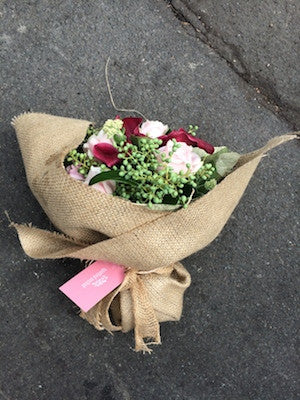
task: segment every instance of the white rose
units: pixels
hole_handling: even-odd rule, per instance
[[[168,125],[164,125],[162,122],[158,121],[146,121],[141,125],[140,132],[141,133],[151,138],[157,138],[167,133],[168,129],[169,129]]]

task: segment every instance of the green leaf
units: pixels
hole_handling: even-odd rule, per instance
[[[218,147],[214,147],[214,153],[212,154],[217,154],[217,153],[221,154],[227,152],[229,152],[228,148],[225,146],[220,146]]]
[[[219,155],[216,161],[216,169],[217,173],[223,177],[231,171],[236,164],[240,156],[238,153],[234,152],[226,152],[228,153],[223,153]]]
[[[228,152],[229,150],[225,146],[223,147],[219,147],[217,151],[215,150],[213,154],[209,154],[205,157],[204,161],[205,163],[209,163],[216,164],[216,162],[220,155]]]
[[[92,185],[102,181],[111,180],[128,184],[134,186],[138,185],[136,184],[138,183],[133,180],[123,178],[125,177],[120,177],[119,175],[119,171],[109,170],[111,171],[108,171],[102,172],[94,176],[89,183],[89,185]]]
[[[205,150],[200,148],[196,147],[193,148],[193,152],[194,152],[201,158],[206,157],[205,161],[207,162],[211,162],[215,160],[217,157],[217,155],[219,155],[223,153],[229,152],[228,148],[225,146],[222,146],[218,147],[214,147],[214,153],[212,154],[207,153]]]
[[[193,152],[197,154],[200,158],[202,158],[208,155],[208,153],[204,150],[197,147],[194,147],[193,150]]]

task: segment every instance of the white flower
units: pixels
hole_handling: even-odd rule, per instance
[[[158,121],[150,121],[146,120],[148,121],[143,122],[140,129],[140,133],[141,133],[151,138],[157,138],[167,133],[168,129],[169,129],[168,125],[164,125],[162,122]]]

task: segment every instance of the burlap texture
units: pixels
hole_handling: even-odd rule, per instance
[[[268,150],[296,137],[295,133],[271,139],[263,148],[241,157],[235,170],[211,191],[203,197],[193,201],[187,209],[181,209],[174,212],[158,212],[117,197],[100,193],[93,188],[85,185],[69,177],[63,166],[63,160],[68,151],[78,146],[84,138],[90,122],[86,121],[34,113],[21,115],[13,120],[21,150],[29,186],[51,221],[64,234],[54,233],[23,225],[15,225],[24,251],[33,258],[56,258],[69,257],[92,260],[101,259],[121,264],[128,268],[125,280],[121,286],[87,313],[81,315],[99,329],[103,327],[109,330],[120,330],[127,331],[134,326],[137,350],[149,350],[142,339],[149,337],[154,338],[154,343],[160,343],[158,321],[178,320],[181,314],[183,293],[190,283],[190,275],[178,261],[203,248],[216,238],[224,226],[243,194],[260,160]],[[119,324],[113,326],[108,313],[111,308],[116,319],[120,318]],[[112,297],[116,298],[111,305]]]
[[[145,343],[143,338],[153,338],[152,344],[160,344],[159,322],[179,320],[181,316],[184,290],[190,285],[190,276],[184,267],[180,263],[176,263],[168,267],[159,268],[151,272],[147,271],[138,271],[132,268],[128,269],[123,282],[119,287],[107,296],[89,311],[86,313],[82,311],[80,315],[91,323],[96,329],[100,330],[105,329],[111,331],[116,331],[120,330],[127,332],[134,328],[135,334],[135,347],[137,351],[150,351],[148,345],[151,343]],[[111,320],[110,311],[111,311],[114,321]]]

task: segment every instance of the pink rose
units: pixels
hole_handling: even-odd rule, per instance
[[[161,136],[166,134],[169,128],[168,125],[164,125],[162,122],[158,121],[150,121],[146,120],[148,121],[143,122],[140,128],[139,132],[151,138],[157,138]]]
[[[78,170],[80,167],[80,165],[77,166],[73,165],[69,165],[66,169],[67,173],[74,179],[82,181],[85,179],[83,175],[82,174],[78,172]]]
[[[166,155],[166,157],[172,160],[167,164],[172,168],[175,173],[179,173],[181,170],[185,173],[189,171],[189,172],[194,173],[200,169],[203,164],[200,157],[195,153],[193,151],[193,147],[188,145],[181,141],[180,146],[174,153],[170,158],[169,153],[172,151],[174,143],[170,139],[166,144],[166,145],[160,148],[159,150],[161,153]],[[161,156],[159,154],[158,158],[160,163],[162,161]],[[187,164],[191,165],[188,169]]]
[[[109,180],[101,182],[100,182],[93,185],[91,186],[102,193],[111,194],[115,191],[116,185],[115,181]],[[96,167],[92,166],[86,178],[85,179],[84,183],[88,185],[90,181],[95,175],[99,174],[103,170],[99,167]]]
[[[94,155],[94,149],[95,145],[105,143],[112,145],[113,145],[113,140],[108,138],[103,131],[102,129],[97,135],[92,135],[83,146],[83,149],[87,152],[89,157],[93,157]]]

